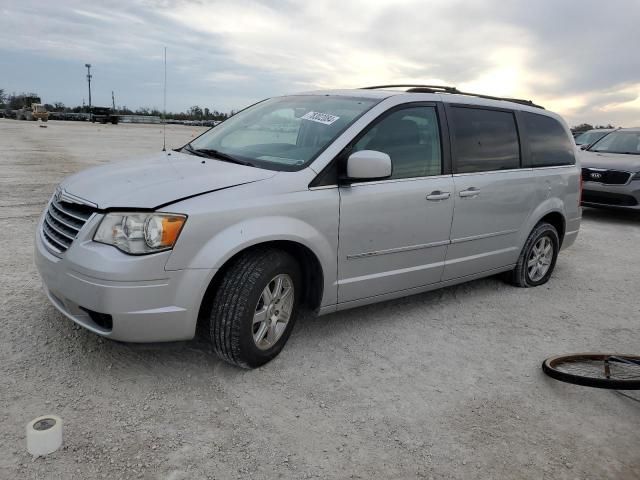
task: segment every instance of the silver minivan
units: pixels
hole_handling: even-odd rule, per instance
[[[96,167],[69,177],[57,188],[39,222],[35,242],[35,258],[47,295],[55,307],[71,320],[102,336],[135,343],[193,339],[197,329],[206,333],[220,358],[245,368],[258,367],[276,356],[287,342],[300,307],[323,314],[426,291],[500,273],[517,287],[534,287],[549,281],[560,249],[571,245],[579,233],[581,178],[570,131],[560,117],[528,101],[461,93],[452,87],[412,86],[404,92],[391,87],[317,92],[267,99],[249,107],[177,150],[158,153],[134,162]]]

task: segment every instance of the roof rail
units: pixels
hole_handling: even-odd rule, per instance
[[[411,88],[407,91],[411,91],[415,89],[420,89],[420,93],[432,93],[445,92],[458,93],[457,89],[454,87],[438,85],[407,84],[406,84],[393,84],[389,85],[384,85],[364,87],[360,89],[367,89],[372,90],[376,89],[399,88]],[[432,90],[431,92],[427,92],[426,90]]]
[[[501,97],[465,92],[460,91],[456,88],[450,86],[432,85],[406,84],[396,84],[392,85],[385,85],[366,87],[361,88],[371,90],[376,89],[399,88],[408,88],[407,93],[444,93],[473,96],[486,99],[504,101],[525,105],[537,108],[544,109],[541,105],[536,104],[530,100],[521,99],[506,97]]]

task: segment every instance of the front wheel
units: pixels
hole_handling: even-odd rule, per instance
[[[224,274],[215,293],[210,313],[210,336],[214,350],[220,358],[232,364],[245,368],[256,368],[266,363],[279,354],[290,336],[297,314],[298,301],[301,296],[301,276],[299,266],[295,259],[287,253],[276,249],[259,249],[242,254]]]
[[[546,283],[549,279],[554,269],[559,251],[560,242],[556,228],[550,224],[545,222],[540,222],[533,230],[526,241],[515,268],[512,271],[507,273],[507,280],[512,284],[516,286],[525,288],[538,286]]]

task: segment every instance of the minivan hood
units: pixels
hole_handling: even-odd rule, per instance
[[[619,170],[631,172],[636,172],[640,171],[640,155],[607,153],[601,152],[582,151],[580,156],[581,166],[585,168],[597,168]]]
[[[116,163],[90,168],[73,175],[62,182],[61,187],[70,194],[93,203],[100,209],[113,208],[156,208],[186,198],[213,191],[262,180],[272,177],[278,172],[170,151],[158,153],[141,159],[124,163]]]

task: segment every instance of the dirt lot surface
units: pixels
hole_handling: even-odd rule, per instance
[[[528,290],[512,288],[493,278],[319,318],[307,316],[298,323],[286,348],[276,360],[256,371],[239,370],[218,361],[203,341],[135,346],[104,340],[67,320],[47,302],[32,260],[33,236],[40,213],[60,179],[88,166],[156,150],[161,148],[161,127],[49,122],[46,129],[35,123],[0,119],[0,259],[0,303],[2,310],[0,345],[0,479],[166,478],[170,479],[285,478],[371,479],[439,478],[496,479],[633,479],[640,477],[640,403],[617,393],[563,384],[545,377],[539,366],[545,357],[558,353],[595,350],[640,353],[640,216],[587,210],[578,242],[560,256],[555,274],[548,285]],[[25,448],[25,424],[45,412],[61,415],[65,423],[64,448],[47,457],[32,459]],[[180,145],[203,129],[173,126],[167,128],[168,145]]]

